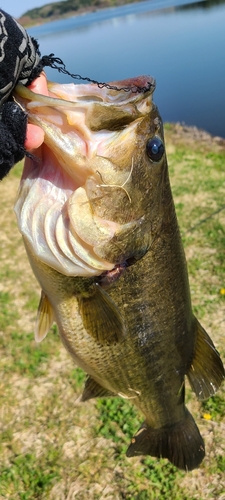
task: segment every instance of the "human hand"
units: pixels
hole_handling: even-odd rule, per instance
[[[17,23],[15,19],[1,9],[0,10],[0,33],[1,37],[0,52],[0,180],[4,178],[9,172],[13,165],[22,159],[28,150],[37,148],[43,141],[44,136],[42,131],[27,125],[27,115],[17,103],[12,99],[12,93],[17,83],[24,85],[28,85],[34,80],[36,81],[43,68],[41,57],[38,44],[36,40],[29,36],[25,29]],[[36,88],[40,88],[40,83],[38,83]]]
[[[35,151],[44,142],[44,132],[40,127],[28,123],[27,114],[16,101],[8,101],[1,106],[0,112],[1,116],[0,125],[0,180],[2,180],[9,172],[15,163],[23,159],[23,158],[27,153]],[[46,95],[48,95],[47,80],[43,71],[40,76],[33,81],[29,87],[34,92]]]

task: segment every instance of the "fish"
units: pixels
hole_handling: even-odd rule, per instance
[[[153,98],[155,80],[148,76],[139,76],[100,87],[96,84],[77,85],[48,82],[49,96],[38,95],[18,84],[15,91],[16,99],[27,113],[29,122],[40,126],[45,132],[45,142],[33,156],[26,159],[15,206],[18,227],[22,235],[30,264],[42,290],[35,329],[35,340],[41,342],[50,330],[52,323],[56,322],[61,340],[76,364],[86,372],[87,377],[81,399],[84,403],[92,398],[119,396],[128,400],[144,414],[144,421],[132,439],[127,451],[127,457],[147,455],[167,459],[179,469],[190,471],[200,466],[205,454],[204,441],[194,420],[185,403],[185,376],[200,401],[212,396],[219,388],[225,377],[223,362],[212,341],[193,313],[186,261],[170,185],[162,120]]]

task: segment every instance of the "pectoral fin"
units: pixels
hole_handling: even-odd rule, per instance
[[[87,298],[80,297],[79,302],[79,306],[84,326],[87,331],[95,340],[97,342],[101,344],[111,344],[120,342],[125,337],[125,325],[122,317],[116,305],[105,291],[97,284],[95,286],[95,292]]]
[[[41,342],[46,336],[51,327],[54,320],[54,315],[52,307],[48,299],[48,298],[42,290],[38,310],[35,328],[35,341],[37,342]]]
[[[192,388],[200,401],[208,398],[211,396],[217,391],[225,377],[224,367],[219,354],[216,349],[212,341],[204,329],[196,318],[196,340],[195,351],[190,368],[187,374],[188,379]]]
[[[86,381],[84,389],[82,394],[81,401],[83,402],[93,398],[116,397],[115,396],[117,395],[110,391],[109,391],[96,382],[93,378],[89,376]]]

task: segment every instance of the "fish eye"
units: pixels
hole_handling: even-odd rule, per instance
[[[146,151],[149,158],[154,162],[159,162],[161,159],[165,151],[164,145],[162,141],[159,137],[155,136],[147,141],[146,147]]]

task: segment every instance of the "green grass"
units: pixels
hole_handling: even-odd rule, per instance
[[[29,454],[15,456],[11,461],[10,466],[2,470],[1,475],[1,486],[2,494],[9,493],[13,496],[18,491],[18,498],[22,500],[28,500],[41,498],[49,492],[55,479],[59,477],[55,469],[55,457],[42,457],[41,461],[37,459],[35,455]]]
[[[0,330],[4,331],[7,326],[8,326],[18,317],[18,313],[13,305],[12,301],[8,292],[0,292]]]
[[[216,394],[215,396],[210,398],[202,403],[202,408],[204,412],[209,414],[214,421],[222,420],[225,421],[225,399],[219,395]]]
[[[206,445],[206,458],[199,469],[188,474],[179,471],[165,460],[159,460],[149,457],[126,458],[126,450],[132,437],[137,431],[143,421],[143,416],[126,400],[119,398],[105,398],[80,404],[79,399],[86,376],[82,370],[76,368],[61,343],[55,325],[41,344],[35,344],[33,333],[40,291],[30,269],[16,225],[12,209],[22,166],[17,166],[1,184],[2,210],[0,214],[2,233],[0,281],[0,500],[71,500],[75,498],[79,500],[115,500],[223,500],[225,491],[225,386],[212,398],[200,404],[188,387],[186,396],[187,404],[202,432]],[[225,324],[225,195],[225,147],[213,143],[186,140],[184,135],[178,139],[173,126],[168,124],[166,132],[171,181],[177,213],[187,257],[194,312],[215,342],[217,348],[225,360],[224,328]]]
[[[135,408],[123,399],[115,397],[116,398],[109,398],[99,399],[96,403],[96,407],[99,413],[99,422],[96,428],[96,433],[111,439],[117,444],[116,451],[117,453],[125,453],[127,447],[133,435],[137,430],[140,425],[137,416],[137,412]]]

